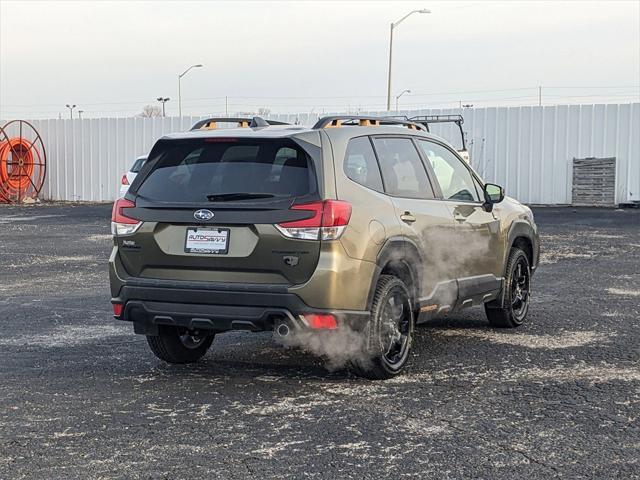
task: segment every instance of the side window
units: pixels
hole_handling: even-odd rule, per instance
[[[130,170],[133,173],[139,173],[139,172],[146,161],[146,159],[144,158],[139,158],[138,160],[137,158]]]
[[[380,172],[374,152],[368,137],[358,137],[350,140],[347,146],[344,165],[345,172],[350,179],[359,184],[374,190],[382,192],[383,188]]]
[[[475,202],[480,201],[474,182],[473,176],[461,160],[445,147],[426,140],[419,140],[418,143],[431,164],[443,194],[443,198],[447,200],[453,200]]]
[[[484,191],[483,187],[478,180],[474,177],[473,178],[473,182],[476,188],[477,193],[481,201],[484,199]]]
[[[427,199],[435,198],[427,176],[425,168],[412,141],[407,138],[374,138],[374,144],[379,160],[386,191],[391,195],[410,198]]]

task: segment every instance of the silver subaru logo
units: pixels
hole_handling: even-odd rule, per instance
[[[202,220],[204,221],[209,220],[214,217],[214,213],[209,210],[205,209],[201,209],[194,212],[194,218],[198,220]]]

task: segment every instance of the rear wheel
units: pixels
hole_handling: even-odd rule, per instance
[[[215,335],[206,335],[196,332],[189,332],[172,327],[162,327],[158,336],[147,336],[147,341],[152,352],[160,359],[170,363],[180,364],[196,362],[205,355],[212,343]]]
[[[371,379],[387,379],[398,375],[408,362],[411,347],[414,324],[414,316],[412,306],[412,300],[407,286],[398,278],[387,275],[382,275],[377,286],[372,307],[371,318],[365,330],[366,352],[364,357],[353,362],[358,374]]]
[[[512,248],[508,259],[503,293],[502,298],[485,304],[485,311],[488,319],[491,326],[502,328],[512,328],[520,326],[524,321],[529,310],[531,273],[528,257],[523,251],[518,248]]]

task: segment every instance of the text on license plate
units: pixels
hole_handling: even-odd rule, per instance
[[[229,229],[212,229],[188,228],[186,235],[185,252],[190,253],[227,253],[228,249],[229,233]]]

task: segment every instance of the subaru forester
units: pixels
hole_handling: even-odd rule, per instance
[[[206,354],[216,334],[234,330],[271,331],[283,338],[299,332],[340,335],[344,328],[360,334],[365,354],[352,362],[357,373],[378,380],[399,374],[408,362],[415,323],[474,305],[484,305],[490,326],[515,328],[524,322],[530,306],[531,278],[539,259],[539,240],[531,209],[506,196],[500,186],[484,182],[446,141],[429,133],[421,123],[400,119],[354,116],[323,117],[312,127],[282,124],[257,117],[250,119],[213,118],[197,123],[190,132],[169,135],[158,140],[125,196],[114,203],[112,217],[113,249],[110,259],[111,301],[115,318],[133,323],[135,333],[145,335],[151,350],[158,358],[171,363],[193,363]],[[223,122],[234,122],[235,128],[215,128]]]

